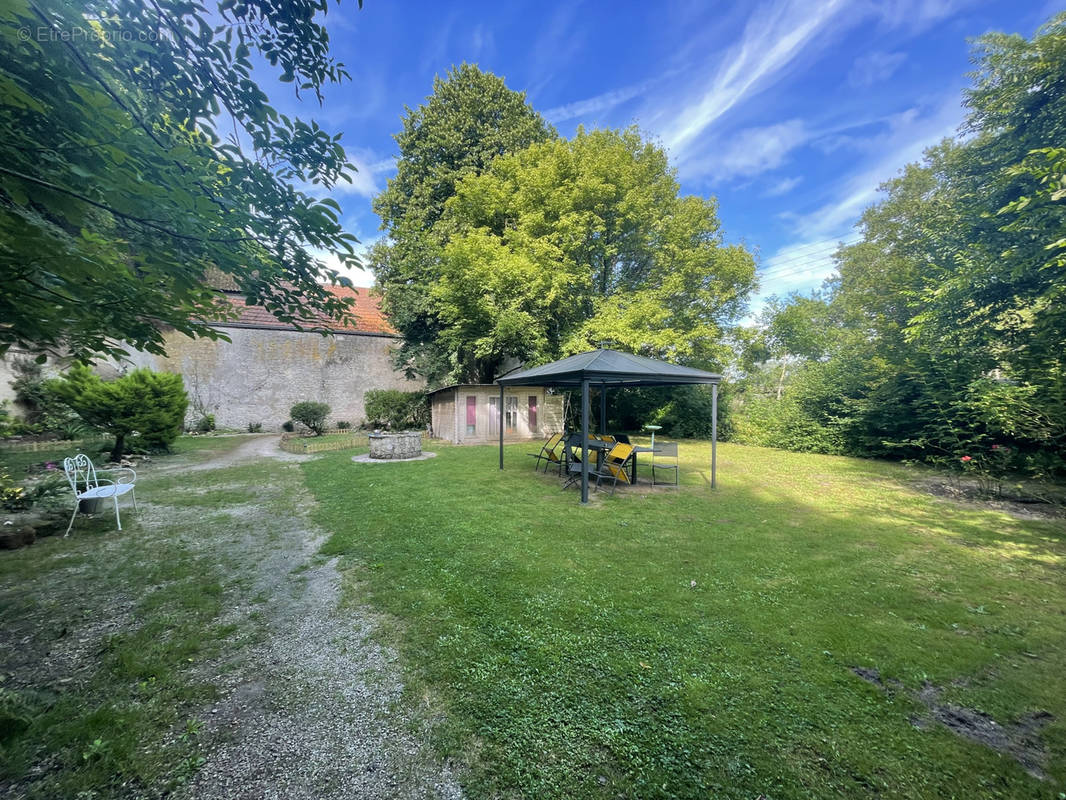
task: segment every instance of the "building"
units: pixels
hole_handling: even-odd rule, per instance
[[[484,444],[498,441],[500,429],[500,387],[492,384],[461,384],[441,388],[429,393],[431,416],[432,436],[457,444]],[[544,438],[563,429],[564,412],[562,395],[553,394],[543,387],[507,387],[504,394],[503,424],[505,442]]]
[[[111,365],[112,370],[142,367],[182,374],[190,402],[188,419],[191,424],[204,415],[211,414],[219,428],[245,429],[250,424],[261,424],[264,431],[278,430],[289,417],[290,406],[302,401],[324,402],[331,406],[330,424],[345,420],[356,427],[365,420],[364,395],[370,389],[423,390],[424,382],[409,380],[392,365],[391,352],[399,337],[384,317],[377,298],[366,288],[355,290],[334,286],[329,289],[341,297],[354,299],[355,322],[345,326],[324,317],[318,321],[330,334],[295,330],[260,306],[248,306],[240,294],[225,286],[221,289],[237,313],[236,319],[213,325],[231,341],[192,338],[173,332],[165,334],[166,357],[138,351],[131,354],[128,364]]]

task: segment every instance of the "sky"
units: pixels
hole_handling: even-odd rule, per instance
[[[395,141],[405,106],[416,107],[432,92],[433,77],[466,60],[503,77],[566,137],[580,125],[618,128],[633,124],[666,148],[684,193],[717,197],[726,241],[743,243],[757,255],[762,285],[754,309],[769,295],[816,289],[833,270],[831,255],[839,243],[857,239],[855,225],[863,209],[878,199],[878,187],[929,146],[957,132],[964,119],[963,94],[971,64],[968,39],[994,29],[1028,36],[1063,5],[1057,1],[845,0],[712,3],[681,0],[674,2],[391,2],[366,0],[332,5],[325,19],[334,56],[351,72],[352,81],[326,88],[324,104],[292,97],[290,84],[261,83],[279,107],[338,132],[359,174],[330,194],[342,205],[345,226],[367,246],[382,235],[370,202],[395,172]],[[356,286],[372,285],[370,272],[349,273]]]

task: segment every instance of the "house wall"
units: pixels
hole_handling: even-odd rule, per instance
[[[300,331],[251,328],[224,328],[231,342],[194,339],[173,332],[165,337],[166,357],[140,352],[132,353],[133,366],[181,373],[190,399],[188,418],[191,423],[204,414],[214,414],[217,427],[244,428],[250,423],[262,423],[264,430],[277,430],[289,417],[290,406],[305,400],[324,402],[331,406],[330,424],[343,420],[358,426],[365,420],[364,395],[368,389],[397,389],[408,391],[424,389],[423,382],[408,380],[391,365],[390,352],[396,341],[394,337],[353,334],[328,336]]]
[[[487,385],[464,385],[439,391],[431,396],[431,406],[434,436],[459,444],[482,444],[498,441],[499,434],[489,410],[499,401],[499,387]],[[504,397],[505,409],[508,397],[517,399],[517,424],[515,432],[505,433],[505,441],[518,441],[543,438],[562,429],[563,417],[562,395],[549,395],[543,387],[507,387]],[[528,399],[531,395],[537,397],[537,422],[535,430],[530,427]],[[475,401],[474,431],[469,433],[467,410],[468,397]]]

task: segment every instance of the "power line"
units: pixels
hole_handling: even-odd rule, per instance
[[[818,258],[828,257],[835,252],[841,247],[849,246],[856,243],[861,240],[861,237],[851,240],[842,240],[831,244],[827,243],[822,243],[819,248],[808,251],[810,252],[798,254],[790,253],[788,257],[783,259],[770,259],[774,262],[772,266],[764,270],[761,274],[767,274],[776,271],[780,268],[789,266],[791,264],[806,260],[813,257]]]

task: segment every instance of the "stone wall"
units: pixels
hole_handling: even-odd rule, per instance
[[[365,420],[364,395],[368,389],[420,390],[425,384],[408,380],[391,366],[390,352],[398,340],[390,336],[359,334],[338,334],[323,338],[320,334],[279,329],[220,327],[232,341],[228,342],[194,339],[175,333],[166,336],[166,357],[137,352],[132,357],[133,366],[181,373],[190,399],[188,418],[191,424],[204,414],[214,414],[217,427],[243,429],[250,423],[262,423],[264,431],[278,430],[289,417],[290,406],[305,400],[324,402],[331,406],[330,425],[342,420],[358,426]]]

